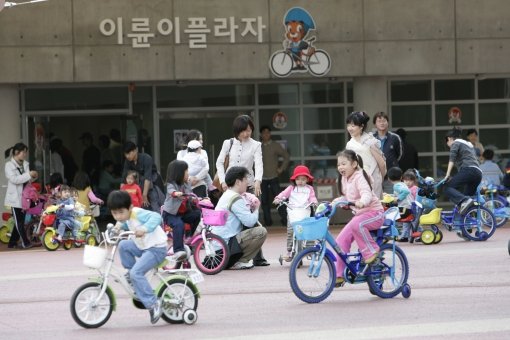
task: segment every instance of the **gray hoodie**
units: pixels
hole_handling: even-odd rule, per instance
[[[454,162],[455,165],[458,171],[466,167],[474,167],[478,168],[481,172],[479,165],[480,165],[473,146],[470,142],[462,139],[456,139],[452,145],[450,149],[449,161]]]

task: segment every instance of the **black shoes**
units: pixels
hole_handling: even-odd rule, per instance
[[[24,246],[20,244],[21,245],[8,245],[7,249],[29,249],[34,247],[35,246],[31,243],[28,244]]]
[[[268,266],[271,264],[269,263],[264,259],[260,259],[260,260],[253,261],[253,265],[256,266]]]

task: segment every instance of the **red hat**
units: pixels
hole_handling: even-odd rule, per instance
[[[290,179],[290,180],[294,180],[299,176],[305,176],[310,180],[307,182],[312,182],[314,178],[310,173],[310,172],[307,166],[301,165],[299,165],[295,167],[293,174]]]

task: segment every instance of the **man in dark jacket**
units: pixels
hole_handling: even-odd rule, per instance
[[[387,114],[383,112],[377,112],[373,118],[373,123],[377,130],[373,134],[381,143],[381,148],[386,160],[386,169],[399,166],[398,162],[402,156],[403,152],[402,147],[402,141],[398,135],[388,130],[389,124],[389,118]],[[392,192],[392,183],[386,179],[383,184],[383,192]]]

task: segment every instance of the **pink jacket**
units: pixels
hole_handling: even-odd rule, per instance
[[[379,199],[371,189],[361,170],[357,170],[348,178],[342,176],[342,188],[343,192],[342,199],[352,202],[361,201],[364,205],[364,207],[360,209],[353,206],[351,208],[356,215],[371,211],[383,211],[383,208]]]
[[[289,198],[292,192],[296,186],[292,185],[290,185],[278,195],[274,198],[276,198],[280,200],[284,200]],[[314,190],[313,186],[307,184],[307,185],[304,186],[310,189],[308,200],[307,204],[308,203],[318,203]]]

